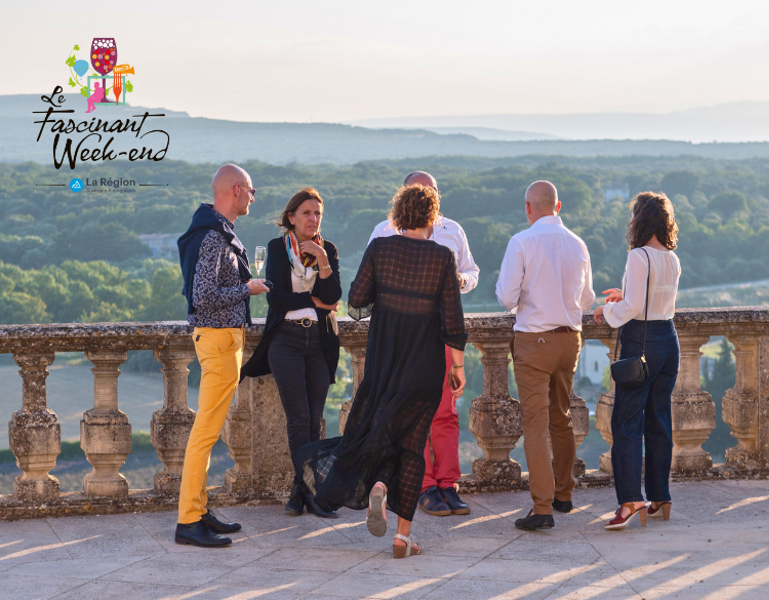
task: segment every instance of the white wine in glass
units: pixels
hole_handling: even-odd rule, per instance
[[[257,278],[261,278],[261,272],[264,266],[266,258],[266,248],[262,246],[256,246],[254,256],[254,263],[256,270]]]

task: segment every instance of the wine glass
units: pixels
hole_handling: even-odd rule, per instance
[[[90,60],[92,68],[103,76],[112,71],[117,64],[117,50],[116,43],[114,38],[93,38],[90,55]],[[107,103],[111,103],[107,95],[107,90],[105,89],[104,99],[100,102]],[[102,84],[106,89],[106,79],[102,79]]]
[[[261,278],[261,272],[265,262],[266,258],[266,248],[262,246],[256,246],[254,256],[254,263],[256,270],[257,274],[257,278]]]

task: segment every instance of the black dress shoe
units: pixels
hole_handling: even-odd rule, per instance
[[[286,513],[292,516],[299,516],[303,514],[303,496],[301,488],[298,484],[295,484],[292,489],[288,500],[285,506]]]
[[[236,532],[241,530],[241,525],[237,523],[225,523],[218,520],[214,515],[211,510],[208,510],[206,514],[202,515],[201,520],[206,527],[212,532],[216,534],[227,534]]]
[[[334,519],[338,518],[338,514],[334,511],[327,511],[322,508],[316,503],[314,495],[304,486],[302,488],[302,493],[304,504],[309,512],[321,518]]]
[[[463,501],[462,501],[454,487],[440,489],[440,493],[448,506],[452,515],[465,515],[470,514],[471,510],[469,506]]]
[[[551,506],[557,511],[563,513],[569,513],[573,509],[573,505],[571,501],[561,501],[555,498]]]
[[[175,542],[179,544],[187,544],[202,547],[219,547],[228,545],[232,543],[232,539],[211,532],[202,520],[195,523],[189,524],[177,524],[175,535]]]
[[[553,528],[555,523],[552,515],[543,515],[535,514],[533,510],[525,517],[515,521],[515,528],[526,530],[547,529]]]

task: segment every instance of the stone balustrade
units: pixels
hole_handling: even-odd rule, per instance
[[[21,474],[14,480],[14,494],[0,497],[0,520],[39,516],[171,509],[176,503],[187,440],[196,414],[187,406],[187,367],[195,358],[190,326],[177,322],[143,323],[22,325],[0,326],[0,353],[12,353],[22,379],[22,406],[9,417],[9,441]],[[673,468],[677,477],[764,476],[769,469],[769,307],[680,310],[675,317],[681,344],[681,370],[673,396]],[[469,424],[483,454],[459,483],[465,491],[499,491],[525,487],[527,482],[519,464],[509,458],[522,434],[519,401],[510,396],[508,382],[510,343],[514,318],[508,314],[467,315],[466,324],[471,341],[480,352],[484,375],[482,394],[471,402]],[[209,492],[213,504],[276,502],[286,496],[293,476],[286,438],[285,419],[272,376],[246,380],[238,387],[222,435],[235,465],[225,473],[224,485]],[[47,408],[46,376],[57,352],[83,352],[93,364],[94,406],[84,412],[81,424],[81,446],[93,470],[84,477],[82,492],[61,493],[57,479],[50,474],[61,448],[59,421],[55,413]],[[134,490],[119,471],[131,450],[131,423],[120,409],[117,382],[128,351],[151,349],[162,367],[164,382],[163,408],[155,412],[150,423],[151,440],[164,469],[155,475],[153,490]],[[738,444],[726,452],[726,464],[713,466],[711,456],[701,447],[717,424],[714,400],[700,388],[700,347],[714,335],[723,335],[735,345],[737,376],[735,386],[723,397],[723,416]],[[353,389],[357,389],[363,375],[368,324],[340,318],[340,342],[352,357]],[[586,472],[584,463],[578,459],[573,473],[586,485],[607,485],[612,480],[609,451],[600,457],[599,470]],[[596,408],[596,426],[603,438],[611,445],[611,414],[614,398],[613,388],[601,395]],[[572,394],[571,405],[577,446],[588,436],[589,416],[584,400]],[[615,332],[584,317],[584,338],[600,340],[613,356]],[[248,330],[246,356],[259,341],[263,323]],[[341,408],[339,423],[343,431],[352,401]]]

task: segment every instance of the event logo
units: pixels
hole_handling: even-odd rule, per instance
[[[162,129],[143,130],[148,119],[166,116],[162,113],[156,114],[145,113],[109,120],[116,114],[104,109],[125,107],[127,94],[135,89],[127,75],[135,75],[135,68],[127,63],[119,64],[117,44],[115,38],[93,38],[87,60],[78,58],[75,53],[80,51],[80,46],[76,44],[65,62],[71,74],[67,85],[80,89],[80,95],[87,99],[86,113],[99,112],[89,120],[77,122],[70,118],[59,118],[59,115],[76,113],[74,109],[63,108],[66,101],[62,86],[56,85],[51,94],[41,96],[41,100],[47,105],[45,110],[32,113],[45,115],[42,120],[34,121],[41,126],[36,141],[40,141],[44,133],[53,134],[53,160],[55,168],[59,169],[66,160],[73,171],[78,161],[110,161],[122,157],[130,161],[143,160],[161,161],[165,156],[170,144],[170,135]],[[131,141],[130,148],[122,150],[113,147],[119,134],[122,140]]]
[[[135,74],[134,68],[128,64],[117,64],[118,56],[117,44],[114,38],[94,38],[92,42],[89,56],[92,73],[88,74],[85,85],[81,80],[89,70],[89,61],[78,59],[74,53],[80,50],[80,45],[74,45],[72,52],[66,61],[71,76],[68,83],[69,87],[79,87],[81,95],[88,98],[88,103],[86,113],[90,113],[98,106],[120,105],[121,99],[125,105],[125,94],[133,91],[133,84],[127,78],[127,74]],[[111,91],[115,98],[114,105],[109,99]]]

